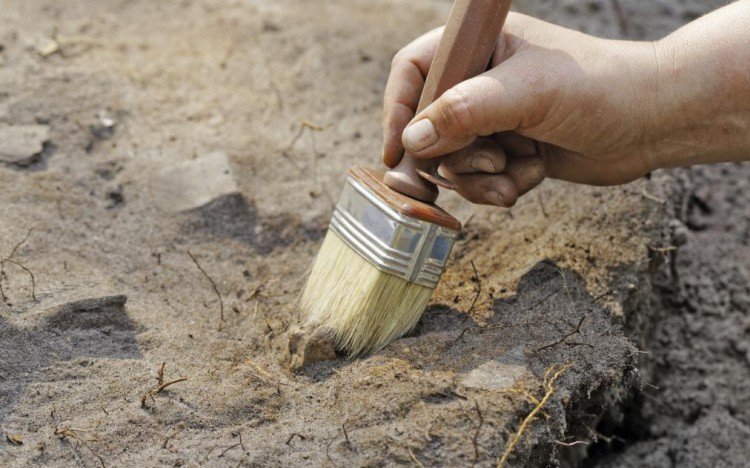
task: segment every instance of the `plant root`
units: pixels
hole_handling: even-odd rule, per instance
[[[555,393],[556,388],[554,385],[560,376],[572,366],[572,364],[566,364],[559,367],[553,366],[547,369],[542,386],[545,392],[540,401],[529,394],[527,395],[535,406],[528,415],[524,418],[516,432],[510,436],[503,453],[498,462],[497,468],[503,468],[506,464],[510,455],[519,442],[530,425]]]

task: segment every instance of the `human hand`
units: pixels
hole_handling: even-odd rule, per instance
[[[519,14],[510,13],[488,71],[451,89],[415,117],[414,112],[430,65],[443,31],[439,28],[413,41],[396,55],[386,89],[383,120],[384,136],[383,163],[392,168],[400,161],[405,148],[418,159],[445,156],[440,171],[457,185],[459,193],[472,202],[512,207],[518,197],[540,183],[545,176],[580,183],[603,185],[627,183],[659,167],[712,160],[707,154],[715,151],[723,129],[707,131],[706,124],[728,109],[706,104],[705,94],[711,104],[724,95],[703,93],[698,83],[708,83],[720,64],[702,59],[711,51],[684,54],[692,37],[706,38],[699,24],[666,42],[633,42],[599,39]],[[741,48],[747,39],[737,32],[722,43],[723,48],[735,41]],[[692,67],[698,70],[697,75],[683,76]],[[742,139],[742,124],[734,132]]]
[[[547,176],[581,183],[608,185],[628,182],[645,174],[655,167],[648,151],[649,103],[645,102],[644,83],[653,78],[656,70],[653,44],[603,40],[559,27],[520,14],[510,13],[500,38],[488,72],[457,85],[415,117],[413,113],[443,29],[435,30],[415,40],[396,55],[386,90],[384,108],[384,163],[391,168],[399,162],[405,148],[416,157],[427,158],[448,155],[442,162],[441,173],[457,185],[459,193],[472,202],[512,206],[519,196],[536,186]]]

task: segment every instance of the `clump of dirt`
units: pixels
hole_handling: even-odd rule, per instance
[[[713,194],[714,172],[693,172],[693,181],[662,176],[618,188],[585,188],[549,181],[510,210],[476,208],[448,195],[440,201],[467,225],[431,305],[413,334],[364,359],[345,360],[319,342],[294,341],[301,318],[295,304],[304,274],[316,252],[346,172],[355,163],[377,164],[380,147],[380,104],[391,57],[402,44],[445,20],[448,1],[270,1],[128,2],[21,0],[5,2],[0,22],[0,125],[45,127],[43,150],[25,166],[0,162],[0,258],[10,257],[35,275],[10,262],[0,278],[5,296],[0,310],[0,464],[167,465],[496,465],[502,457],[516,467],[634,460],[651,446],[675,460],[696,460],[703,447],[734,439],[746,429],[746,379],[728,380],[747,352],[742,335],[723,326],[743,326],[746,272],[728,256],[707,275],[688,272],[713,260],[700,250],[703,241],[723,254],[729,247],[729,209],[744,199],[739,189]],[[698,3],[662,0],[646,7],[634,1],[579,3],[536,1],[520,4],[527,12],[610,36],[653,37],[677,26]],[[690,195],[677,216],[687,227],[669,221],[678,182]],[[638,394],[642,372],[647,382],[664,389],[653,402],[648,384]],[[722,371],[718,382],[700,380],[714,366]],[[167,176],[182,178],[174,187],[154,187]],[[717,406],[706,402],[714,389],[727,400]],[[317,356],[315,365],[303,366],[307,349]],[[706,360],[698,360],[689,346],[699,344]],[[730,346],[711,340],[727,335]],[[201,189],[179,193],[175,186]],[[739,236],[747,246],[748,227]]]

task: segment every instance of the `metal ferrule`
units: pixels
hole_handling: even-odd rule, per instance
[[[394,275],[411,282],[435,289],[458,233],[459,232],[421,220],[402,215],[382,201],[368,187],[349,177],[334,212],[330,227],[346,244],[380,270]]]

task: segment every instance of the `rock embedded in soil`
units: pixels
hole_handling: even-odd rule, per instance
[[[483,364],[472,371],[460,382],[466,387],[485,390],[499,390],[511,388],[520,378],[529,373],[529,370],[524,366],[509,364],[504,364],[495,360],[491,360]]]
[[[301,371],[316,363],[332,360],[337,358],[333,336],[329,329],[318,327],[308,326],[302,327],[296,327],[290,330],[287,352],[282,358],[282,365],[293,371]]]
[[[222,196],[239,192],[229,160],[228,155],[222,151],[215,151],[193,160],[178,163],[164,168],[152,177],[150,183],[153,200],[163,211],[182,212],[201,207]]]
[[[60,45],[55,39],[47,37],[38,37],[33,43],[33,47],[38,54],[43,58],[48,57],[56,53],[60,50]]]
[[[513,387],[518,381],[526,376],[532,376],[531,372],[526,365],[526,361],[522,349],[514,349],[509,353],[495,360],[490,360],[481,365],[469,372],[467,376],[460,382],[466,387],[484,390],[503,390]]]
[[[45,125],[11,125],[9,126],[0,126],[0,162],[3,162],[20,166],[27,166],[33,163],[38,156],[44,149],[44,145],[49,139],[49,126]]]
[[[114,135],[117,123],[114,118],[110,116],[108,112],[103,110],[98,113],[96,117],[96,122],[89,126],[89,130],[94,137],[100,140],[106,140],[110,138]]]

